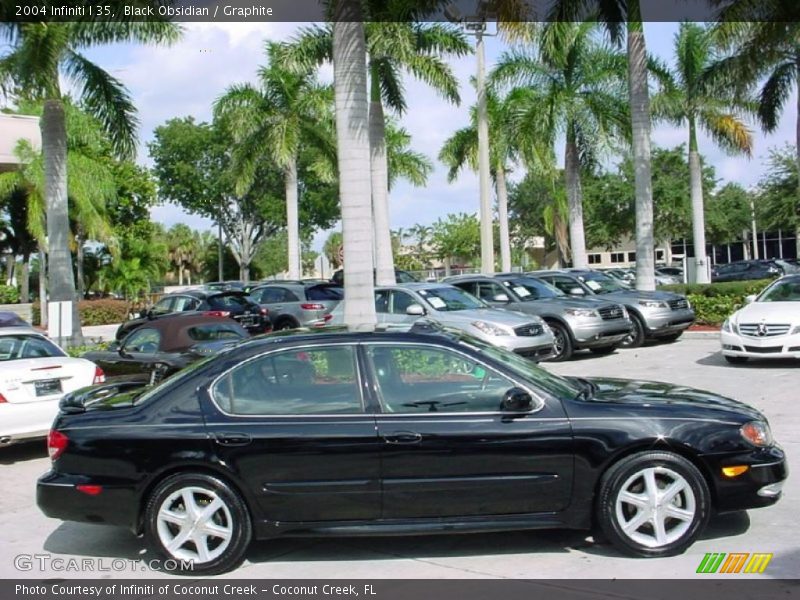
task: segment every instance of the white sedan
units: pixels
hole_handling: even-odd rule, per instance
[[[0,329],[0,446],[31,438],[45,437],[58,411],[58,402],[64,394],[106,380],[103,371],[93,363],[85,359],[69,357],[63,350],[43,335],[29,328],[9,327]]]
[[[789,275],[776,280],[756,297],[748,297],[748,304],[729,317],[722,326],[721,335],[722,353],[728,362],[736,364],[745,362],[751,358],[800,358],[800,275]]]

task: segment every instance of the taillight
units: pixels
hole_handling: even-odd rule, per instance
[[[94,496],[99,495],[103,490],[102,486],[98,485],[86,484],[76,484],[76,490],[83,493],[87,495]]]
[[[299,306],[305,310],[324,310],[325,306],[321,304],[317,303],[303,303]]]
[[[0,404],[8,402],[4,395],[1,392],[0,395]]]
[[[205,316],[218,317],[229,317],[231,313],[228,311],[213,310],[211,311],[206,311],[202,314]]]
[[[93,385],[101,384],[106,382],[106,377],[104,371],[98,366],[96,366],[93,381]]]
[[[266,308],[260,308],[260,314],[265,316],[269,314],[269,310]]]
[[[324,315],[323,319],[326,323],[332,320],[333,316],[331,313],[327,313],[329,314]]]
[[[66,435],[56,430],[50,430],[47,439],[48,452],[51,460],[54,461],[65,451],[68,443],[68,439]]]

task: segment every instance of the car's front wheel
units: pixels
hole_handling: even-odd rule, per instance
[[[554,337],[553,346],[553,353],[549,360],[553,362],[558,362],[568,360],[572,355],[574,351],[571,337],[567,328],[560,323],[550,321],[548,324],[552,331]]]
[[[624,348],[636,348],[641,346],[645,340],[645,328],[641,318],[635,314],[631,313],[630,317],[632,326],[629,335],[621,342],[620,346]]]
[[[197,575],[211,575],[227,572],[241,564],[252,535],[252,526],[248,510],[238,493],[222,480],[207,474],[183,473],[168,477],[157,486],[149,498],[145,510],[145,524],[148,541],[160,554],[175,561],[178,570]]]
[[[692,463],[683,457],[669,452],[648,451],[628,456],[612,466],[602,478],[596,507],[598,524],[609,541],[626,554],[643,557],[656,557],[680,554],[691,545],[707,523],[710,512],[710,493],[704,477]]]

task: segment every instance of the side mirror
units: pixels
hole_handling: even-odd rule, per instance
[[[504,293],[501,293],[494,296],[493,299],[494,302],[503,303],[509,303],[510,299],[508,295]]]
[[[585,291],[580,287],[576,286],[569,289],[569,295],[574,296],[584,296],[586,295]]]
[[[512,412],[530,412],[533,408],[533,400],[530,394],[526,391],[517,387],[515,387],[508,390],[505,394],[502,401],[501,407],[503,411]]]
[[[139,312],[139,318],[150,318],[152,314],[150,310],[146,309],[143,310]]]
[[[752,294],[745,297],[745,302],[748,304],[754,302],[757,296]]]
[[[117,349],[117,352],[121,358],[129,358],[132,356],[125,350],[124,346],[120,345]]]
[[[119,352],[120,345],[120,341],[113,341],[109,343],[110,344],[106,347],[106,351],[113,352]]]
[[[426,314],[424,308],[419,304],[414,303],[408,306],[406,310],[406,314],[412,316],[423,316]]]

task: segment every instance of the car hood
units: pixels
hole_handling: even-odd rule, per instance
[[[684,386],[660,382],[604,378],[587,378],[598,387],[593,396],[586,402],[638,405],[644,407],[668,407],[676,409],[686,409],[696,412],[698,409],[722,413],[735,413],[745,418],[764,420],[763,415],[756,409],[746,404],[706,391]]]
[[[622,290],[622,291],[601,294],[597,294],[599,298],[603,298],[607,300],[622,302],[635,302],[641,300],[666,301],[674,300],[682,298],[679,294],[663,291]]]
[[[565,296],[554,298],[539,299],[528,303],[521,303],[521,310],[527,304],[545,306],[551,306],[555,309],[562,308],[586,309],[595,310],[607,306],[611,306],[616,303],[607,300],[602,296],[589,297],[583,298]]]
[[[800,302],[754,302],[745,306],[734,314],[734,321],[738,323],[749,322],[757,323],[761,321],[775,323],[787,323],[792,324],[800,322]]]
[[[488,308],[475,309],[452,311],[441,311],[431,312],[430,316],[443,323],[464,324],[468,324],[475,321],[484,321],[507,326],[512,328],[528,324],[532,322],[539,322],[539,318],[516,311]]]

